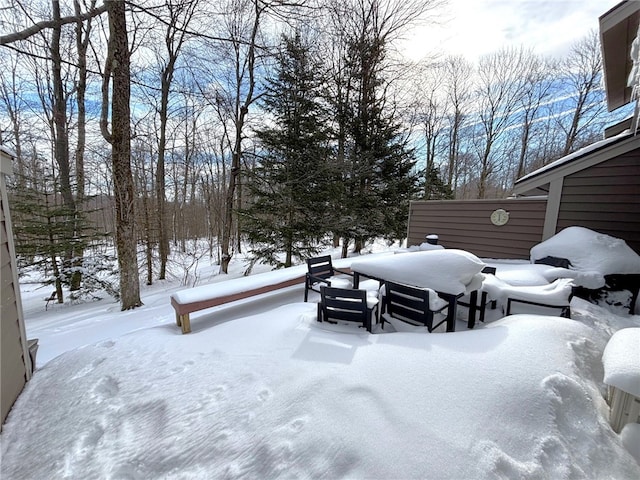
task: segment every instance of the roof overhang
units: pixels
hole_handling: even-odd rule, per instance
[[[517,196],[543,195],[549,193],[549,185],[556,179],[570,175],[590,167],[640,148],[640,136],[631,135],[627,133],[594,144],[583,152],[579,151],[550,164],[516,181],[514,185],[513,193]]]
[[[638,34],[638,27],[640,23],[640,1],[627,0],[617,5],[599,18],[601,47],[602,48],[604,79],[608,110],[612,111],[627,104],[631,101],[632,88],[627,86],[627,81],[633,64],[630,55],[631,44]]]
[[[10,175],[12,172],[12,159],[15,158],[15,154],[10,150],[4,146],[0,144],[0,173],[6,175]]]

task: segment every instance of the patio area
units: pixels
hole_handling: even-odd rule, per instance
[[[38,369],[10,413],[2,437],[2,478],[88,477],[187,478],[237,477],[268,478],[421,478],[466,479],[586,477],[605,478],[637,478],[640,467],[626,445],[637,437],[612,431],[609,423],[601,355],[613,332],[640,325],[640,317],[613,311],[577,298],[571,300],[572,319],[546,315],[520,314],[504,318],[501,308],[487,310],[485,321],[469,331],[462,306],[453,333],[396,332],[387,324],[383,334],[370,334],[357,326],[317,323],[315,296],[303,303],[303,284],[199,312],[191,335],[181,335],[167,299],[179,286],[158,285],[145,292],[143,308],[121,313],[113,302],[57,307],[43,313],[37,290],[23,292],[29,335],[40,339]],[[496,278],[526,281],[546,279],[548,267],[522,262],[481,259],[498,264]],[[406,255],[390,252],[373,254],[391,258]],[[239,263],[235,275],[241,278],[243,269]]]
[[[94,305],[90,316],[85,309],[71,308],[58,313],[65,318],[56,325],[28,325],[46,347],[57,340],[58,356],[41,365],[10,414],[2,435],[2,477],[13,478],[75,477],[200,478],[248,477],[257,478],[440,478],[444,479],[553,478],[572,472],[579,479],[581,471],[600,478],[636,478],[640,468],[607,423],[600,356],[612,331],[638,324],[638,317],[618,316],[580,299],[572,302],[573,320],[547,316],[521,315],[487,322],[470,331],[462,322],[455,333],[399,333],[371,334],[352,326],[317,323],[315,304],[302,302],[302,285],[281,292],[202,313],[189,336],[176,330],[170,306],[157,302],[159,294],[144,296],[145,308],[125,313]],[[91,340],[91,328],[105,337],[102,341]],[[82,339],[89,342],[79,349],[71,346]]]

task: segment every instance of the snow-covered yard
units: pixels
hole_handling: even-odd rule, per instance
[[[39,338],[38,369],[11,411],[2,433],[2,479],[87,478],[191,479],[232,478],[308,478],[553,479],[557,478],[640,479],[640,466],[608,424],[608,408],[604,400],[602,353],[610,336],[621,328],[640,326],[640,317],[616,313],[578,299],[572,300],[572,319],[517,314],[469,329],[460,320],[455,333],[391,332],[369,334],[358,327],[317,323],[315,302],[303,303],[303,285],[192,315],[192,334],[181,335],[168,296],[179,287],[166,281],[143,292],[144,307],[121,313],[117,304],[108,300],[82,305],[56,306],[45,313],[42,292],[23,288],[28,338]],[[232,277],[239,275],[244,265],[237,261]]]

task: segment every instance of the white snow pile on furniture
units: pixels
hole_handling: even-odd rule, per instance
[[[607,344],[603,353],[604,377],[604,383],[610,386],[615,387],[636,397],[640,397],[640,328],[627,328],[616,331]]]
[[[602,288],[605,284],[604,275],[617,274],[640,274],[640,256],[629,247],[624,240],[617,238],[582,227],[573,226],[566,228],[554,236],[532,247],[530,251],[530,259],[532,263],[549,256],[568,259],[571,263],[570,269],[554,268],[546,271],[550,281],[556,278],[573,278],[576,285],[592,289]]]
[[[476,256],[466,251],[455,249],[444,249],[427,251],[409,252],[385,257],[375,256],[354,260],[351,264],[352,270],[359,272],[363,275],[403,284],[454,294],[467,293],[477,289],[481,286],[484,275],[479,272],[487,265]]]

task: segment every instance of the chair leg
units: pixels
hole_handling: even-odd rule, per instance
[[[479,321],[483,323],[484,323],[485,319],[485,312],[487,305],[487,294],[486,292],[482,292],[481,297],[480,308]]]
[[[369,333],[372,333],[374,315],[377,315],[377,309],[377,305],[372,308],[371,309],[367,308],[367,314],[366,323],[365,327]]]
[[[468,307],[468,328],[472,330],[475,326],[476,318],[476,310],[478,310],[477,301],[478,293],[477,289],[471,292]]]
[[[322,322],[322,310],[321,305],[319,302],[317,305],[317,320],[318,322]]]

